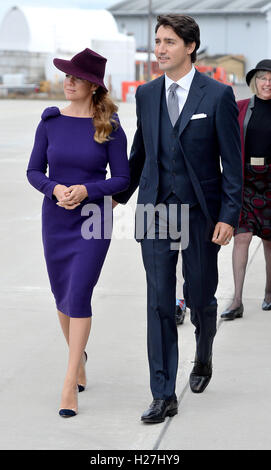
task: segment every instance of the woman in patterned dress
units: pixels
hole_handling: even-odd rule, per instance
[[[242,152],[244,167],[244,181],[243,204],[238,227],[235,231],[233,252],[232,259],[235,290],[233,301],[229,308],[224,311],[221,316],[224,320],[232,320],[243,316],[244,309],[242,301],[242,295],[248,257],[249,246],[253,236],[256,235],[262,239],[266,265],[266,278],[265,293],[262,305],[262,310],[271,310],[271,60],[266,59],[259,62],[256,67],[247,73],[246,80],[253,94],[252,98],[239,101],[239,120],[241,132]]]

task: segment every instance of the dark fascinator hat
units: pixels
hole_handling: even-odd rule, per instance
[[[88,48],[87,48],[73,56],[71,60],[67,60],[56,58],[54,58],[53,62],[56,67],[61,71],[79,78],[84,79],[90,82],[98,85],[108,91],[104,83],[105,66],[106,66],[107,59]]]
[[[250,70],[246,75],[246,81],[249,87],[249,85],[251,80],[254,74],[258,71],[267,71],[271,72],[271,60],[267,59],[264,59],[259,62],[254,69]]]

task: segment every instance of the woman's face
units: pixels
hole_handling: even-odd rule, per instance
[[[257,94],[260,99],[267,100],[271,99],[271,72],[265,71],[259,71],[261,72],[257,72],[256,79]]]
[[[80,100],[82,101],[92,99],[93,91],[97,89],[97,85],[95,85],[86,80],[66,74],[64,82],[64,92],[67,100],[73,101]]]

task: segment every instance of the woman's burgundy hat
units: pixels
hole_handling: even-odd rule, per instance
[[[67,60],[56,58],[53,61],[54,65],[60,70],[70,75],[80,78],[84,79],[90,82],[98,85],[102,87],[107,91],[108,91],[103,81],[107,59],[88,48],[87,48],[82,51],[74,56],[71,60]]]
[[[255,68],[249,71],[246,76],[246,81],[248,85],[249,85],[252,78],[254,74],[258,71],[267,71],[271,72],[271,60],[269,59],[266,59],[262,60],[257,64]]]

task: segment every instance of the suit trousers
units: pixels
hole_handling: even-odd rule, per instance
[[[172,193],[165,202],[163,215],[156,213],[153,221],[154,227],[150,228],[141,242],[142,256],[147,278],[147,336],[148,356],[150,372],[150,384],[153,398],[168,399],[175,396],[175,392],[178,363],[178,335],[175,317],[176,295],[176,270],[179,253],[178,245],[182,237],[176,233],[188,227],[182,227],[181,212],[181,201]],[[191,321],[195,327],[196,347],[196,357],[204,363],[208,362],[212,353],[213,340],[216,333],[217,309],[217,302],[215,296],[218,280],[217,257],[219,246],[211,242],[206,230],[207,224],[206,219],[198,204],[189,209],[189,242],[187,247],[182,250],[182,266],[184,282],[183,293],[191,313]],[[170,205],[176,205],[177,211],[177,220],[170,220]]]

